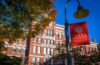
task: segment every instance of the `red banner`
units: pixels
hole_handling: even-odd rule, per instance
[[[86,22],[82,22],[82,23],[71,24],[70,27],[70,31],[71,35],[70,33],[71,37],[71,41],[72,47],[80,45],[85,45],[90,43],[88,33],[87,26]]]

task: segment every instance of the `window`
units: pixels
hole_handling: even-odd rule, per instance
[[[34,38],[34,42],[36,42],[36,38]]]
[[[36,53],[36,46],[33,46],[33,53]]]
[[[44,54],[46,54],[46,48],[44,48]]]
[[[44,32],[45,36],[47,34],[47,30],[45,30]]]
[[[48,40],[48,46],[50,44],[50,40]]]
[[[37,61],[37,65],[40,65],[40,58],[38,56]]]
[[[51,65],[53,65],[53,59],[51,59]]]
[[[57,31],[56,34],[57,38],[59,38],[59,33]]]
[[[51,55],[53,55],[53,49],[51,49]]]
[[[44,58],[43,62],[46,62],[46,58]]]
[[[41,43],[41,39],[39,37],[38,42],[39,43]]]
[[[61,32],[56,32],[57,39],[58,38],[60,38],[61,40],[62,34]]]
[[[49,36],[53,36],[53,30],[48,29],[47,32],[48,37]]]
[[[51,45],[55,44],[54,43],[53,39],[52,41],[51,39]]]
[[[38,62],[40,62],[40,58],[38,56],[37,61]]]
[[[32,58],[32,63],[35,63],[35,57]]]
[[[40,54],[41,48],[42,47],[38,47],[38,54]]]
[[[18,48],[18,52],[21,53],[22,47],[20,45]]]
[[[50,48],[48,48],[48,54],[50,54]]]
[[[62,45],[62,43],[63,42],[59,41],[60,45]]]
[[[60,44],[59,43],[59,41],[56,41],[56,45]]]
[[[50,30],[47,30],[47,35],[50,36],[50,32],[51,34]]]
[[[61,40],[62,35],[61,31],[60,33],[59,31],[59,37]]]
[[[53,36],[53,30],[51,30],[51,36]]]
[[[45,57],[43,61],[44,65],[46,65],[46,59]]]
[[[14,45],[13,48],[13,52],[16,52],[16,45]]]
[[[46,44],[46,39],[44,39],[44,43]]]
[[[24,46],[23,51],[24,49],[24,54],[26,50],[26,46]]]

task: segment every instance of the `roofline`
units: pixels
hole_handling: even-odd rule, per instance
[[[56,27],[60,27],[64,28],[65,26],[60,24],[56,24]]]

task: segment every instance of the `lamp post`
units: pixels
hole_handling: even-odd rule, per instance
[[[71,54],[70,55],[69,43],[69,38],[68,29],[69,23],[68,25],[68,20],[66,18],[66,8],[67,10],[66,6],[69,1],[70,0],[66,1],[64,8],[65,10],[65,32],[66,42],[67,54],[67,65],[72,65]]]
[[[69,41],[69,37],[68,28],[69,24],[66,16],[67,11],[66,13],[67,9],[67,6],[66,8],[67,2],[68,4],[70,0],[67,0],[64,7],[65,13],[65,33],[66,41],[67,55],[67,65],[72,65],[73,64],[72,59],[71,52],[70,54],[70,49],[69,45],[70,45]],[[79,19],[87,17],[89,13],[89,11],[85,9],[84,10],[81,4],[80,5],[80,0],[77,0],[78,4],[78,8],[76,12],[74,13],[74,17]]]

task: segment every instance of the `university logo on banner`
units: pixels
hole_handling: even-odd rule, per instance
[[[81,45],[85,45],[90,43],[88,33],[87,26],[86,22],[81,22],[83,23],[78,23],[72,24],[70,25],[70,29],[71,41],[72,47]]]

